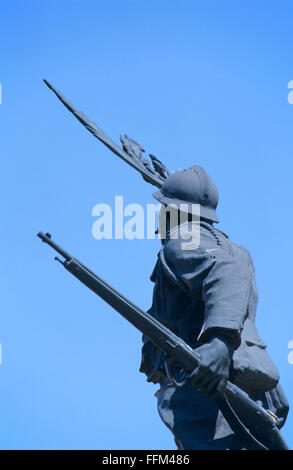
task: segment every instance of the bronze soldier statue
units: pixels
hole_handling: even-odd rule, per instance
[[[202,167],[195,165],[188,169],[172,173],[165,181],[161,189],[154,194],[155,198],[164,205],[174,204],[180,211],[180,204],[200,204],[200,243],[198,247],[182,250],[182,240],[180,235],[172,238],[172,230],[181,233],[175,226],[168,229],[151,279],[154,283],[153,303],[149,313],[165,325],[197,352],[200,358],[200,363],[183,386],[179,388],[166,377],[163,353],[144,337],[141,369],[152,383],[160,383],[161,387],[156,394],[160,417],[174,435],[178,449],[242,449],[242,444],[231,430],[212,398],[213,394],[224,390],[228,378],[277,417],[279,426],[283,425],[288,411],[288,404],[278,380],[278,371],[266,351],[266,346],[259,337],[255,325],[257,301],[257,290],[251,256],[245,248],[232,242],[227,235],[214,227],[218,220],[216,209],[218,201],[218,192],[215,184]]]
[[[165,234],[151,279],[154,283],[153,300],[150,310],[145,313],[54,242],[49,234],[38,233],[39,237],[64,257],[65,261],[58,259],[72,274],[107,302],[143,333],[142,359],[140,371],[146,374],[148,381],[161,385],[156,394],[160,417],[173,434],[178,449],[286,449],[287,445],[279,432],[287,417],[289,406],[279,381],[278,371],[269,356],[255,326],[257,302],[257,290],[251,256],[244,247],[232,242],[227,235],[213,225],[218,222],[217,212],[218,198],[217,187],[204,169],[197,165],[170,174],[165,166],[154,155],[150,155],[152,165],[143,156],[144,148],[125,135],[121,136],[122,148],[117,145],[92,121],[76,108],[50,84],[44,81],[60,100],[90,132],[117,155],[142,174],[144,179],[159,188],[153,195],[164,207],[171,206],[178,216],[174,219],[160,219],[159,232]],[[191,243],[186,247],[186,232],[191,233],[197,229],[199,243]],[[200,207],[200,218],[193,220],[193,206]]]

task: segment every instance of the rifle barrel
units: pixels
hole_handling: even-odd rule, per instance
[[[66,261],[69,261],[72,257],[71,255],[58,245],[52,240],[51,239],[51,234],[49,233],[44,234],[43,232],[39,232],[37,235],[43,242],[48,244],[49,245],[62,256],[64,257]]]

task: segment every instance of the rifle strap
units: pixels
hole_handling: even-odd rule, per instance
[[[223,415],[226,420],[234,433],[237,435],[246,447],[247,450],[270,450],[252,435],[252,434],[242,422],[232,407],[225,393],[223,393],[214,399]]]

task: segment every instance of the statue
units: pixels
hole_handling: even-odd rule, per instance
[[[266,351],[266,346],[259,337],[255,325],[257,293],[252,259],[245,248],[232,242],[227,235],[214,227],[218,220],[216,212],[218,194],[216,186],[204,169],[196,165],[188,169],[173,173],[165,181],[160,190],[153,194],[164,205],[172,203],[179,207],[181,203],[200,204],[200,247],[182,251],[180,237],[172,239],[172,228],[167,234],[151,279],[155,283],[153,301],[150,313],[181,337],[200,357],[199,366],[191,373],[189,382],[179,388],[169,380],[164,372],[164,359],[161,352],[145,337],[143,346],[141,370],[148,376],[148,380],[162,385],[157,394],[159,415],[173,433],[178,449],[241,449],[243,446],[211,399],[214,393],[224,391],[228,380],[237,385],[256,401],[261,401],[263,406],[277,418],[279,427],[285,422],[288,410],[288,404],[279,383],[278,371]]]
[[[279,431],[285,422],[289,407],[279,381],[278,372],[256,330],[255,321],[257,302],[257,290],[251,256],[245,248],[232,242],[228,236],[214,226],[218,221],[217,213],[218,195],[217,187],[205,170],[197,165],[170,174],[165,166],[155,155],[150,155],[151,163],[143,156],[144,149],[127,135],[121,136],[122,150],[94,123],[78,110],[50,84],[46,83],[62,102],[90,132],[121,158],[141,173],[144,179],[159,188],[153,195],[165,208],[171,204],[177,218],[172,220],[170,213],[164,218],[159,218],[159,231],[165,234],[151,279],[154,283],[153,302],[149,312],[144,312],[119,293],[85,266],[52,241],[50,234],[38,233],[39,237],[64,257],[65,261],[58,259],[66,269],[107,302],[143,333],[142,359],[140,369],[147,377],[148,381],[161,385],[156,393],[159,415],[174,437],[178,449],[186,450],[199,449],[211,450],[218,449],[288,449]],[[186,241],[184,231],[198,230],[200,244],[192,243],[182,250],[182,243]],[[193,219],[193,205],[200,208],[200,218]]]

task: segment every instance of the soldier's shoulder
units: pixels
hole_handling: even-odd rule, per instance
[[[236,257],[245,264],[249,265],[254,271],[254,265],[252,257],[249,251],[244,245],[233,242],[233,244],[231,241],[233,247],[233,251]]]
[[[188,224],[184,224],[179,228],[177,232],[172,231],[164,244],[164,253],[167,259],[175,264],[190,261],[194,258],[201,258],[210,256],[211,252],[221,247],[219,241],[214,229],[210,230],[206,227],[194,222],[189,222]]]
[[[220,243],[224,248],[226,250],[235,258],[239,261],[246,265],[248,265],[254,269],[254,265],[252,257],[249,251],[244,245],[237,243],[236,243],[230,239],[228,235],[222,231],[218,229],[215,229],[218,235],[219,240],[220,238]]]

